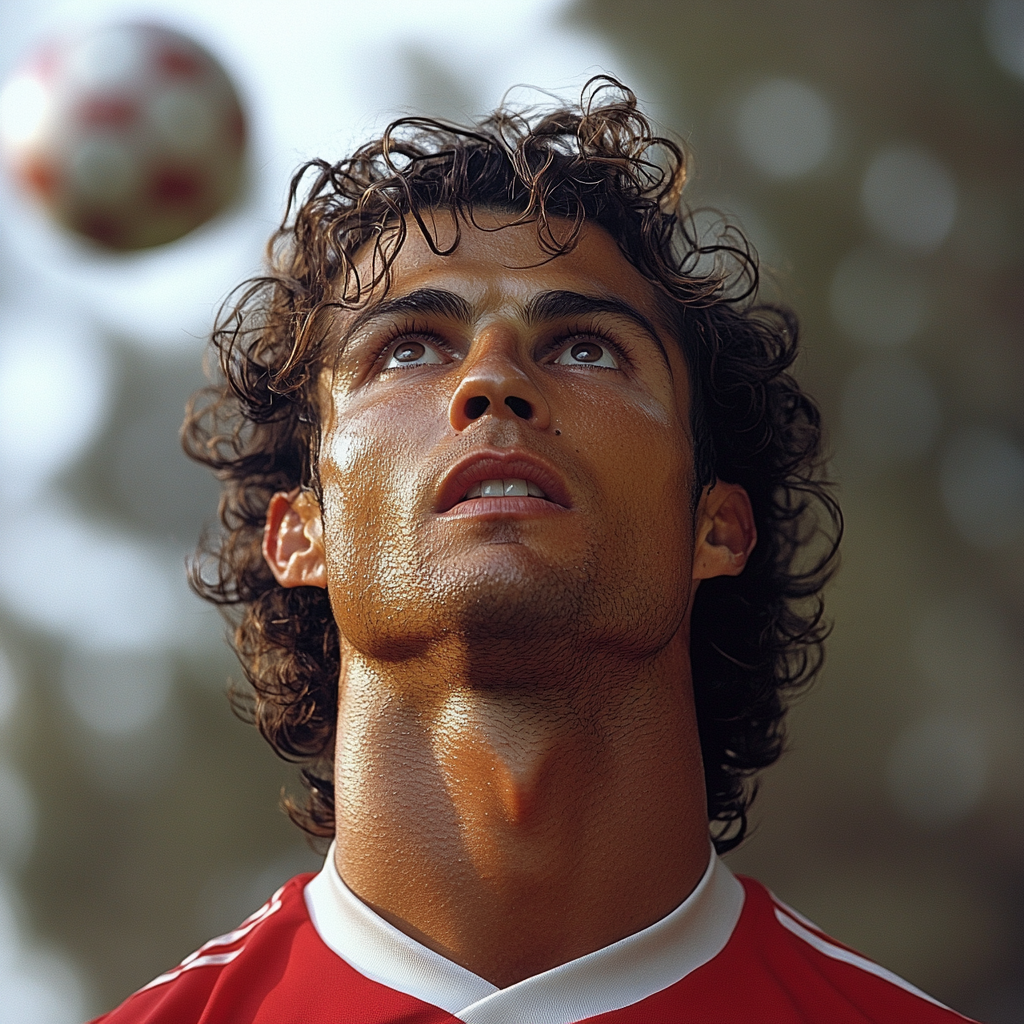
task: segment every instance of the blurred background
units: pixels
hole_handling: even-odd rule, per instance
[[[150,4],[0,0],[0,76],[6,77],[47,35],[98,22],[141,18],[190,35],[218,59],[239,92],[249,144],[238,197],[206,224],[158,248],[118,254],[59,230],[5,177],[0,189],[0,1023],[59,1024],[100,1012],[254,910],[286,877],[319,864],[277,805],[294,776],[226,706],[225,682],[236,670],[217,615],[188,593],[183,561],[215,509],[216,485],[181,455],[176,435],[187,396],[202,383],[201,355],[216,306],[232,286],[259,268],[263,243],[280,216],[289,173],[307,156],[339,157],[401,110],[457,117],[488,111],[515,82],[571,93],[593,72],[610,71],[631,85],[663,127],[684,137],[695,153],[689,203],[728,211],[749,233],[768,271],[768,292],[797,306],[806,335],[799,375],[824,406],[847,525],[843,569],[828,595],[835,627],[823,676],[792,713],[791,752],[765,776],[751,840],[729,858],[829,931],[965,1013],[999,1024],[1024,1020],[1024,173],[1024,0],[671,0],[510,0],[504,3],[153,0]]]

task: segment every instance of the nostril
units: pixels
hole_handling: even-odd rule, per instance
[[[514,413],[518,417],[524,419],[530,419],[532,415],[532,406],[528,401],[514,396],[510,396],[505,399],[505,403]]]
[[[480,417],[486,410],[490,403],[489,399],[484,396],[474,396],[466,401],[465,406],[465,413],[468,419],[474,420]]]

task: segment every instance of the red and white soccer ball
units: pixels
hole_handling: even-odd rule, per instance
[[[117,250],[134,250],[173,241],[206,221],[232,201],[241,187],[246,128],[238,96],[224,69],[204,48],[178,32],[148,24],[113,24],[52,40],[38,48],[9,78],[0,94],[0,141],[7,166],[14,177],[60,223],[106,247]]]

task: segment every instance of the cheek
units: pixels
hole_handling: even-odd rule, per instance
[[[399,550],[410,537],[410,524],[419,502],[418,472],[435,439],[437,416],[422,407],[427,403],[401,403],[375,402],[341,404],[330,428],[321,445],[319,469],[324,501],[324,520],[329,578],[333,585],[349,591],[362,590],[385,569],[393,573]]]
[[[348,420],[343,427],[334,429],[321,448],[320,477],[324,495],[324,517],[329,571],[335,576],[356,562],[364,565],[378,553],[384,537],[392,535],[400,519],[400,498],[408,489],[402,485],[405,472],[401,446],[377,425],[372,425],[364,419]]]
[[[577,404],[564,419],[561,439],[569,444],[574,455],[588,464],[586,471],[601,487],[611,506],[623,505],[634,516],[639,501],[646,510],[646,516],[669,516],[675,521],[682,517],[688,520],[689,490],[692,473],[692,455],[688,429],[675,410],[645,393],[630,395],[626,401],[621,395],[595,393]]]
[[[581,468],[597,485],[599,506],[606,511],[606,557],[633,579],[644,579],[662,594],[677,589],[679,578],[690,579],[692,552],[690,500],[692,457],[688,431],[673,410],[645,395],[634,401],[598,401],[577,407],[577,414],[567,421],[562,435],[582,464]]]

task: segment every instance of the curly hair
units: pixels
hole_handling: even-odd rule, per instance
[[[689,367],[694,466],[692,505],[717,478],[744,486],[752,503],[759,540],[743,574],[702,582],[692,610],[691,661],[710,822],[720,852],[743,841],[757,772],[777,760],[784,747],[784,718],[788,702],[819,670],[826,631],[821,593],[835,566],[843,519],[822,473],[820,411],[789,373],[798,351],[797,319],[788,308],[757,303],[757,258],[738,230],[727,226],[709,239],[680,199],[688,168],[682,147],[656,134],[631,91],[611,78],[599,77],[585,87],[579,107],[500,109],[469,128],[422,117],[399,119],[344,161],[310,160],[293,177],[283,222],[268,243],[266,274],[242,284],[223,306],[211,337],[219,368],[215,383],[194,395],[181,432],[186,453],[213,469],[222,482],[218,531],[204,537],[190,571],[194,589],[227,612],[248,686],[230,690],[235,710],[257,727],[279,756],[302,765],[304,802],[284,801],[291,818],[314,837],[334,835],[334,796],[331,776],[339,674],[339,638],[326,591],[313,587],[284,588],[275,581],[260,551],[267,507],[272,494],[305,486],[319,495],[317,473],[320,420],[316,380],[338,344],[328,339],[337,312],[364,304],[371,289],[389,287],[392,267],[410,229],[420,231],[434,253],[445,257],[458,247],[461,225],[483,207],[506,214],[510,224],[534,224],[540,246],[549,259],[573,250],[587,221],[605,228],[631,265],[654,286]],[[445,248],[427,221],[449,216],[455,239]],[[361,281],[355,260],[369,250],[369,271]]]

